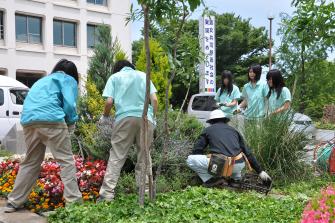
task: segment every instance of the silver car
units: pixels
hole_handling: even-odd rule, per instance
[[[188,105],[187,113],[195,117],[205,126],[207,126],[206,120],[207,120],[211,111],[217,109],[216,101],[214,99],[216,93],[199,93],[192,96]],[[305,133],[307,137],[311,139],[315,139],[316,135],[316,128],[312,122],[311,118],[306,115],[299,113],[295,113],[293,117],[291,128],[292,130]]]

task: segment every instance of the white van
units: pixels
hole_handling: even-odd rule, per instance
[[[29,90],[27,86],[16,80],[5,76],[0,75],[0,144],[6,135],[9,131],[15,124],[20,123],[20,116],[22,112],[24,100]]]

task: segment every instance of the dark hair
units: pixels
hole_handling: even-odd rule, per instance
[[[132,63],[127,60],[120,60],[116,62],[113,69],[113,74],[114,74],[121,71],[124,67],[129,67],[135,70],[135,67]]]
[[[248,68],[248,80],[251,81],[250,76],[249,78],[249,73],[252,69],[253,73],[255,73],[256,74],[255,79],[256,82],[260,80],[262,71],[262,67],[258,64],[254,65],[253,65]]]
[[[227,123],[231,120],[228,118],[219,118],[217,119],[213,119],[208,121],[208,123],[212,125],[218,123]]]
[[[55,66],[52,71],[52,73],[54,73],[60,71],[64,72],[65,73],[70,76],[72,76],[79,84],[79,76],[76,65],[73,62],[66,59],[61,59]]]
[[[272,79],[272,88],[271,86],[269,92],[267,96],[269,98],[271,95],[272,91],[276,91],[277,93],[277,98],[278,100],[280,96],[282,91],[283,87],[285,87],[284,79],[281,73],[278,69],[273,69],[268,72],[266,78],[269,82],[270,79]]]
[[[221,95],[225,89],[226,89],[229,96],[230,96],[232,91],[233,91],[233,76],[232,72],[228,71],[229,70],[225,70],[222,72],[221,79],[221,84],[220,97]],[[229,79],[228,80],[228,86],[225,86],[224,81],[225,78]]]

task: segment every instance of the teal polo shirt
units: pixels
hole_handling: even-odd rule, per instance
[[[226,89],[223,91],[221,95],[220,94],[221,88],[219,88],[215,97],[215,100],[219,103],[230,103],[234,100],[236,100],[240,99],[241,95],[241,94],[238,87],[235,85],[233,85],[233,89],[230,95],[229,95],[227,90]],[[233,116],[234,111],[238,110],[237,109],[237,103],[236,105],[231,107],[223,106],[220,107],[223,112],[229,117]]]
[[[271,91],[271,95],[270,95],[268,103],[269,103],[269,114],[275,111],[279,108],[283,106],[287,101],[291,101],[291,95],[290,91],[287,87],[283,87],[283,88],[280,95],[278,99],[277,98],[277,92],[273,90]]]
[[[22,126],[37,123],[62,123],[73,124],[79,119],[76,110],[76,105],[78,93],[78,86],[76,81],[73,77],[62,72],[55,72],[38,80],[32,87],[29,92],[24,101],[22,114],[21,117],[21,122]]]
[[[246,119],[256,119],[263,118],[265,115],[265,105],[266,97],[269,91],[269,88],[266,82],[259,80],[254,87],[250,82],[246,84],[245,83],[242,93],[242,98],[246,100],[247,102],[247,107],[244,113]]]
[[[142,72],[133,69],[129,67],[125,67],[119,72],[114,74],[108,79],[107,83],[103,92],[103,97],[112,98],[116,109],[115,120],[117,122],[127,117],[142,117],[143,110],[144,106],[146,87],[146,74]],[[148,115],[148,120],[154,124],[154,120],[153,107],[149,104]],[[155,87],[151,81],[150,88],[150,94],[155,94],[157,91]]]

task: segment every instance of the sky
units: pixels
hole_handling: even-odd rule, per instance
[[[277,34],[277,29],[279,28],[280,18],[280,13],[293,14],[294,9],[291,5],[291,0],[204,0],[206,5],[209,9],[221,14],[227,12],[231,12],[241,16],[241,17],[246,19],[251,17],[251,24],[256,27],[264,26],[269,30],[269,23],[268,16],[273,14],[274,18],[273,23],[273,28],[272,32],[275,43],[275,47],[280,45],[280,38]],[[132,40],[138,40],[141,36],[141,29],[143,26],[143,21],[139,21],[132,24]],[[204,7],[199,7],[193,14],[191,17],[193,19],[198,19],[203,11]],[[137,0],[131,0],[135,8],[139,7],[137,4]]]

